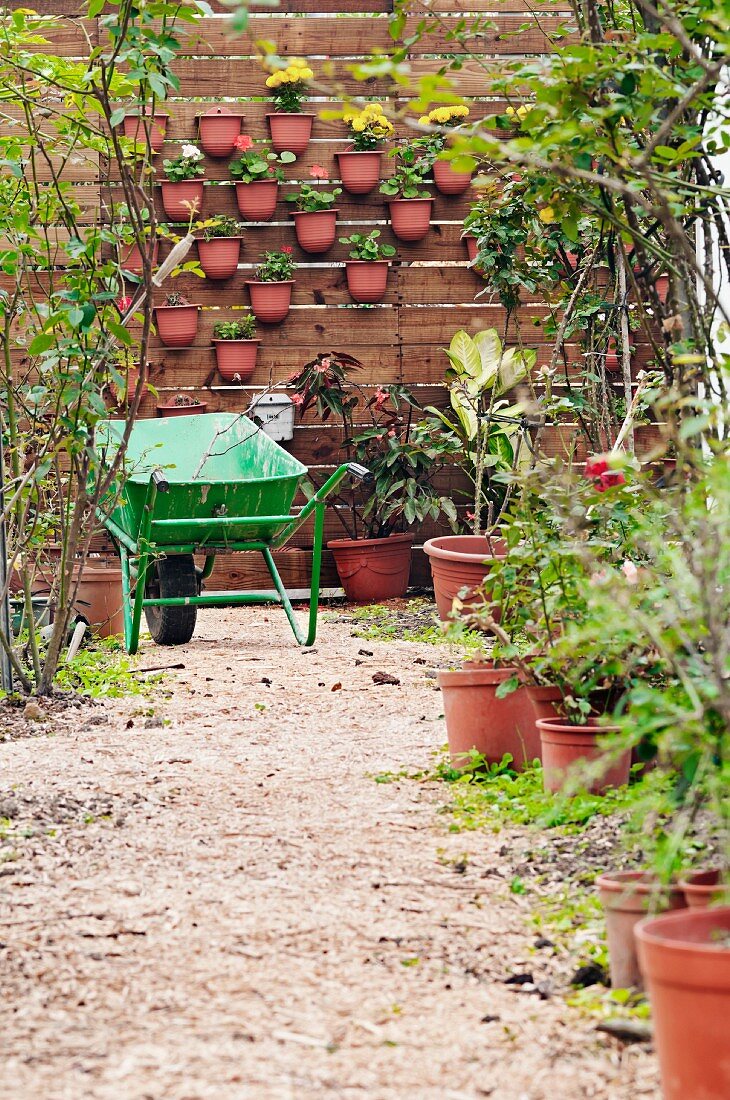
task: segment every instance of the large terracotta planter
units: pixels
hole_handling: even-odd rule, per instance
[[[228,107],[224,105],[217,105],[202,115],[198,116],[198,124],[201,147],[206,154],[213,157],[225,157],[231,155],[235,147],[234,143],[240,133],[242,121],[244,117],[243,113],[234,112]]]
[[[326,545],[333,554],[338,573],[348,600],[358,603],[370,603],[405,596],[408,586],[413,536],[409,534],[395,534],[386,538],[354,540],[347,539],[331,540]]]
[[[295,222],[295,230],[298,243],[303,250],[311,254],[318,254],[328,251],[334,243],[336,234],[337,209],[316,211],[295,211],[293,215]]]
[[[147,140],[146,130],[149,130],[150,149],[154,153],[160,152],[164,143],[169,117],[166,113],[155,112],[151,115],[130,114],[124,117],[123,128],[124,136],[140,144],[146,144]]]
[[[366,194],[373,190],[380,178],[382,151],[378,150],[364,151],[358,151],[349,149],[335,154],[338,160],[340,176],[344,189],[353,194]]]
[[[433,165],[433,171],[434,183],[439,192],[446,195],[461,195],[469,188],[472,178],[472,172],[457,172],[448,160],[436,160]]]
[[[237,204],[240,212],[248,221],[266,221],[272,218],[276,210],[279,184],[276,178],[248,183],[237,181],[235,187]]]
[[[704,909],[716,904],[730,896],[730,886],[727,882],[723,883],[723,876],[721,870],[717,868],[689,873],[682,878],[679,885],[683,891],[687,904],[691,908]]]
[[[178,182],[164,181],[161,185],[163,206],[167,217],[174,221],[190,221],[193,214],[201,212],[203,204],[204,186],[202,180],[187,180]]]
[[[155,314],[155,322],[159,338],[165,346],[173,348],[184,348],[192,345],[197,334],[200,305],[196,304],[173,306],[156,306],[154,310]]]
[[[233,381],[244,382],[250,379],[254,372],[256,365],[259,341],[254,339],[230,340],[213,339],[219,375],[226,381]]]
[[[120,262],[123,272],[138,276],[142,275],[143,271],[142,253],[138,245],[134,244],[126,248],[122,247],[120,254]],[[159,248],[159,241],[155,239],[152,249],[152,266],[157,267]]]
[[[238,236],[235,237],[222,237],[214,238],[209,241],[198,239],[198,252],[201,266],[207,277],[214,279],[228,279],[237,272],[243,238]]]
[[[278,152],[289,151],[298,157],[305,152],[310,141],[313,122],[316,115],[308,113],[295,113],[275,112],[266,114],[270,129],[273,149]]]
[[[439,617],[443,621],[448,621],[455,597],[466,590],[462,599],[467,606],[475,602],[475,590],[485,578],[489,570],[489,561],[506,555],[506,545],[502,539],[468,535],[441,536],[427,541],[423,548],[429,559]]]
[[[392,230],[395,236],[404,241],[417,241],[426,237],[430,227],[433,199],[429,198],[417,198],[413,199],[396,199],[388,201]]]
[[[157,405],[157,414],[161,417],[170,417],[185,416],[205,413],[207,406],[207,402],[194,402],[193,404],[185,405],[178,405],[161,403]]]
[[[376,303],[381,301],[386,294],[388,271],[390,265],[388,260],[368,261],[347,260],[346,265],[346,276],[349,292],[354,301],[361,303]]]
[[[616,731],[616,727],[600,726],[597,719],[589,719],[585,725],[574,725],[563,719],[545,718],[537,720],[537,726],[540,731],[544,789],[556,793],[561,791],[572,770],[584,764],[600,760],[605,752],[601,742],[605,736]],[[601,794],[610,788],[624,785],[629,781],[631,750],[627,749],[605,769],[601,775],[590,783],[587,788],[590,793]]]
[[[290,280],[279,282],[263,282],[249,279],[246,283],[249,290],[252,311],[257,319],[265,323],[275,323],[283,321],[287,317],[290,308],[292,291],[294,280]]]
[[[83,565],[73,565],[73,583],[81,576],[73,609],[87,620],[93,633],[101,637],[107,637],[124,632],[122,586],[122,572],[118,560],[110,561],[89,558]]]
[[[559,688],[552,685],[545,686],[528,684],[526,690],[532,703],[536,719],[544,719],[558,718],[560,714],[560,707],[563,697]]]
[[[501,699],[496,695],[499,685],[518,672],[513,668],[492,668],[475,664],[455,671],[439,671],[438,678],[442,693],[449,747],[453,764],[458,768],[468,766],[470,750],[475,750],[483,756],[488,763],[499,763],[506,752],[511,755],[516,769],[520,770],[540,755],[540,743],[536,728],[533,707],[523,686]]]
[[[636,929],[639,962],[651,1004],[655,1038],[664,1100],[728,1100],[730,1092],[730,906],[717,909],[689,910],[667,914],[641,922]]]
[[[640,871],[627,871],[600,875],[596,880],[596,886],[605,917],[610,966],[611,987],[616,988],[642,988],[642,981],[634,937],[636,923],[648,914],[683,908],[686,903],[681,888],[663,886],[652,873]]]

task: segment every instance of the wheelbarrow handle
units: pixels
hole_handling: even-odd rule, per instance
[[[164,473],[160,468],[156,468],[151,475],[158,492],[165,493],[169,491],[169,483]]]
[[[368,468],[360,464],[351,461],[347,466],[349,474],[366,485],[374,480],[374,476]]]

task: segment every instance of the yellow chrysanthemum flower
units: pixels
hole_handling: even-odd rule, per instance
[[[539,211],[539,219],[545,224],[549,224],[554,222],[557,220],[554,208],[551,206],[546,206]]]
[[[313,70],[307,66],[301,70],[301,79],[306,80],[312,79],[314,75]]]

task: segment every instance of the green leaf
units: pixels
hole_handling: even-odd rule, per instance
[[[117,108],[110,116],[110,125],[113,129],[122,123],[127,113],[125,108]],[[106,1],[105,0],[101,0],[102,4]]]
[[[55,344],[55,336],[50,333],[41,333],[33,339],[29,347],[29,351],[31,355],[39,355]]]

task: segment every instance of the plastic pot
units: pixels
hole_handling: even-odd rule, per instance
[[[461,195],[469,188],[472,178],[472,172],[461,172],[454,170],[449,160],[436,160],[433,165],[433,172],[434,184],[439,192],[446,195]]]
[[[404,241],[418,241],[427,236],[430,228],[433,198],[418,198],[414,199],[395,199],[388,201],[392,230],[395,236]]]
[[[469,765],[469,752],[474,749],[490,763],[500,762],[506,752],[512,756],[515,768],[519,770],[540,755],[540,743],[535,724],[534,710],[523,685],[501,699],[495,695],[500,684],[519,672],[514,668],[495,668],[475,665],[454,671],[439,671],[438,680],[442,693],[448,740],[452,762],[457,769]]]
[[[316,115],[308,113],[295,113],[275,112],[266,114],[270,129],[273,149],[278,152],[289,151],[298,157],[305,152],[310,141],[313,122]]]
[[[434,592],[440,619],[448,622],[454,599],[464,589],[468,590],[462,598],[467,606],[475,600],[474,589],[481,584],[488,572],[490,560],[505,557],[506,545],[502,539],[471,535],[439,536],[427,541],[423,548],[429,560],[434,586]]]
[[[207,277],[214,279],[227,279],[236,273],[239,261],[243,237],[238,236],[213,238],[209,241],[198,239],[198,252],[201,266]]]
[[[292,291],[294,280],[289,280],[278,282],[263,282],[249,279],[246,283],[249,290],[252,311],[258,320],[267,323],[275,323],[283,321],[287,317],[290,308]]]
[[[557,718],[561,715],[559,709],[563,697],[559,688],[552,685],[545,686],[528,684],[526,690],[531,700],[536,719],[546,719]]]
[[[649,913],[683,908],[686,902],[680,887],[668,887],[661,884],[655,875],[641,870],[601,874],[595,882],[605,917],[610,965],[611,987],[616,988],[642,988],[642,981],[634,937],[636,923]]]
[[[327,547],[333,554],[338,574],[348,600],[357,603],[369,603],[405,596],[408,587],[413,536],[409,534],[396,534],[385,538],[356,540],[342,539],[328,541]]]
[[[235,148],[234,143],[240,133],[242,121],[244,117],[243,113],[234,112],[226,106],[218,105],[213,107],[203,115],[198,116],[198,124],[201,147],[206,154],[213,157],[223,157],[230,156]]]
[[[466,247],[468,259],[473,262],[476,259],[478,251],[477,240],[473,234],[465,234],[462,239],[464,240]]]
[[[74,566],[73,575],[74,583],[80,575],[80,581],[74,605],[75,611],[87,620],[93,632],[102,637],[124,633],[122,586],[122,572],[118,560],[108,561],[101,559],[88,559],[83,565]]]
[[[304,211],[295,211],[293,215],[295,222],[295,230],[298,243],[303,250],[312,254],[318,254],[328,251],[334,243],[336,234],[337,209],[308,212]]]
[[[158,306],[154,307],[155,317],[155,322],[159,338],[165,346],[173,348],[182,348],[191,346],[194,342],[198,330],[199,304],[187,304],[176,306]]]
[[[651,1004],[654,1030],[664,1100],[727,1100],[730,1092],[730,906],[716,909],[690,909],[642,921],[635,930],[640,966]]]
[[[255,339],[227,340],[213,339],[219,375],[226,381],[235,381],[244,382],[250,379],[256,367],[258,348],[260,341]]]
[[[385,260],[371,261],[360,261],[348,260],[346,264],[346,276],[349,292],[354,301],[361,303],[376,303],[381,301],[386,293],[389,261]]]
[[[339,173],[344,189],[353,194],[366,194],[373,190],[380,178],[382,154],[380,150],[358,151],[349,149],[335,154],[339,165]]]
[[[120,257],[120,264],[123,272],[138,276],[142,275],[143,271],[142,254],[138,244],[133,244],[125,250],[122,246]],[[152,266],[157,267],[159,248],[159,241],[155,239],[152,250]]]
[[[156,112],[152,115],[129,114],[124,117],[123,130],[125,137],[140,144],[147,144],[147,129],[149,129],[150,150],[154,153],[160,152],[163,146],[166,134],[169,117],[166,113]]]
[[[251,221],[266,221],[272,218],[276,210],[279,184],[276,178],[248,183],[236,182],[235,189],[238,208],[243,217]]]
[[[184,416],[201,413],[205,413],[207,406],[207,402],[196,402],[186,405],[162,404],[157,404],[157,412],[159,417],[171,417]]]
[[[560,792],[571,771],[577,766],[601,759],[605,751],[602,742],[605,735],[617,732],[617,727],[600,726],[597,718],[588,718],[586,725],[574,725],[561,718],[541,718],[536,723],[541,736],[544,790],[555,793]],[[627,749],[608,766],[601,776],[592,781],[587,788],[590,793],[601,794],[610,788],[624,785],[629,781],[631,750]]]
[[[694,872],[686,875],[681,879],[679,884],[684,893],[687,905],[694,909],[704,909],[716,904],[728,896],[730,890],[727,883],[723,881],[723,872],[718,868]]]
[[[174,221],[184,221],[189,222],[193,213],[200,213],[203,205],[204,186],[202,180],[186,180],[177,182],[165,181],[161,184],[163,206],[167,217]]]

